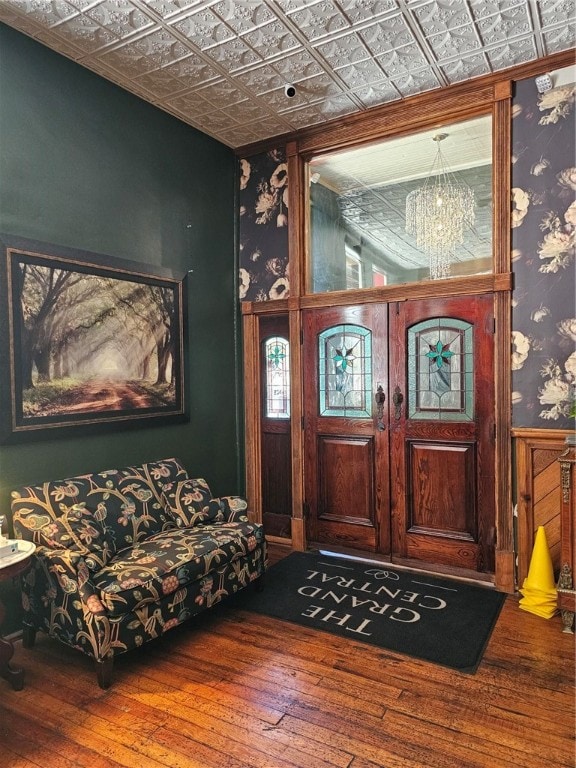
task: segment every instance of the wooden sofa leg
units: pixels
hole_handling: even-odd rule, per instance
[[[96,660],[95,663],[98,683],[100,688],[104,690],[108,689],[110,686],[112,681],[113,657],[109,657],[101,661]]]
[[[29,625],[24,624],[23,626],[22,643],[24,648],[29,649],[33,648],[35,643],[36,633],[36,629]]]

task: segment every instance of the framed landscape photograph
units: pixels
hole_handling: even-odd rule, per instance
[[[72,434],[80,430],[160,424],[187,420],[185,373],[186,368],[185,279],[174,277],[171,270],[0,234],[2,264],[0,272],[0,438],[3,443],[51,437],[65,429]]]

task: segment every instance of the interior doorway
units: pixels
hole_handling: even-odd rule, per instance
[[[493,295],[481,295],[303,310],[304,478],[307,541],[311,543],[389,556],[394,561],[423,563],[479,573],[494,572],[495,527],[494,376],[494,324]]]

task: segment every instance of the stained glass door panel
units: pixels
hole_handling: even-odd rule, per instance
[[[433,318],[417,324],[408,330],[408,405],[410,418],[432,420],[472,420],[474,415],[474,394],[473,377],[474,367],[473,326],[457,318]]]
[[[390,317],[390,387],[394,392],[390,422],[391,454],[393,534],[393,550],[398,556],[473,571],[492,572],[494,568],[494,528],[495,522],[493,297],[487,295],[399,303]]]
[[[305,495],[307,507],[307,535],[310,541],[369,551],[389,550],[388,481],[388,435],[385,428],[385,415],[378,412],[375,395],[379,382],[384,396],[387,364],[386,305],[365,305],[305,311],[303,315],[304,335],[303,357],[305,473]]]
[[[319,416],[346,416],[352,418],[370,418],[372,411],[371,395],[372,385],[372,333],[368,328],[352,325],[337,325],[321,332],[318,337]]]

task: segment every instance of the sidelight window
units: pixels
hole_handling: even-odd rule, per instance
[[[267,339],[264,343],[264,356],[266,368],[265,393],[265,409],[267,418],[284,419],[290,419],[290,375],[289,340],[280,336],[274,336]]]

